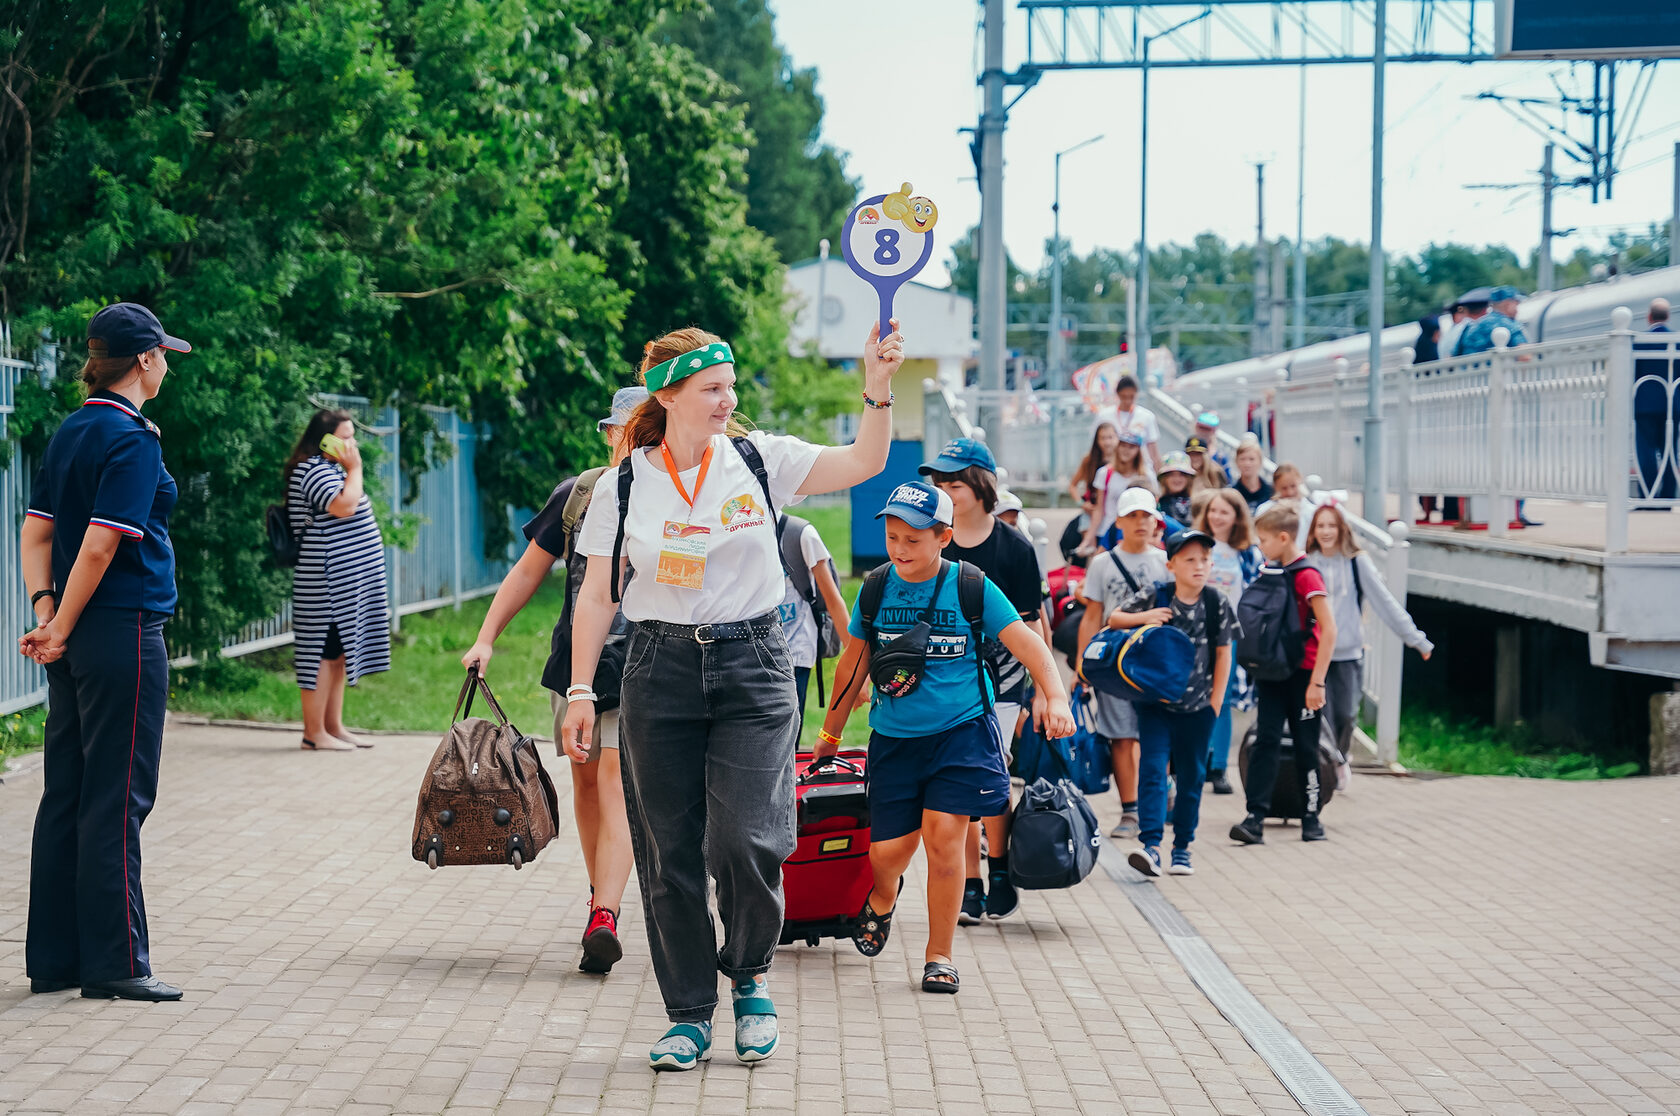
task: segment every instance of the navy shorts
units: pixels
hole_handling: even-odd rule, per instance
[[[871,814],[871,840],[882,842],[920,830],[924,810],[974,817],[995,816],[1009,809],[1010,782],[995,718],[988,714],[933,735],[908,738],[888,737],[872,732],[868,756],[869,802]]]

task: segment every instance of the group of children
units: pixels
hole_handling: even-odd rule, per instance
[[[870,576],[853,607],[816,755],[818,761],[839,751],[847,717],[872,682],[869,754],[873,888],[859,915],[858,948],[873,957],[888,943],[903,873],[918,847],[927,850],[929,931],[922,984],[926,992],[956,992],[961,981],[951,959],[956,926],[1009,916],[1019,904],[1008,875],[1009,762],[1014,736],[1028,715],[1047,738],[1072,735],[1070,700],[1051,654],[1042,575],[1031,542],[999,518],[995,462],[982,442],[958,438],[920,470],[927,479],[899,484],[881,510],[889,564]],[[1261,843],[1286,722],[1297,740],[1318,740],[1320,712],[1328,703],[1345,756],[1357,707],[1362,639],[1359,614],[1368,592],[1380,615],[1427,656],[1431,648],[1385,588],[1337,507],[1317,507],[1303,530],[1299,471],[1279,465],[1272,486],[1261,479],[1259,446],[1244,442],[1235,456],[1234,477],[1204,442],[1191,446],[1203,459],[1182,470],[1169,454],[1160,473],[1178,520],[1171,524],[1152,488],[1138,478],[1143,446],[1116,432],[1107,473],[1092,470],[1092,488],[1124,476],[1127,482],[1092,498],[1109,517],[1082,586],[1081,648],[1101,629],[1167,624],[1182,630],[1195,648],[1190,680],[1177,700],[1144,705],[1097,693],[1093,728],[1109,742],[1123,817],[1111,835],[1140,841],[1130,863],[1146,876],[1188,875],[1204,780],[1227,795],[1232,706],[1244,692],[1236,662],[1239,602],[1266,564],[1289,579],[1299,633],[1287,679],[1256,683],[1258,735],[1246,782],[1248,816],[1230,832],[1238,842]],[[1302,838],[1320,840],[1316,764],[1297,764],[1306,814]],[[979,873],[979,819],[984,822],[990,870]],[[1170,812],[1174,843],[1166,861],[1161,852]],[[1213,484],[1214,468],[1231,483]]]

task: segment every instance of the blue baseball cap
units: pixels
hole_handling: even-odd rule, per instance
[[[888,516],[899,518],[914,529],[925,529],[938,525],[951,526],[954,515],[953,504],[948,494],[924,482],[912,481],[901,484],[893,490],[886,504],[875,518],[879,519]]]
[[[987,471],[996,473],[997,467],[993,455],[984,443],[975,438],[958,438],[948,442],[933,461],[921,466],[918,471],[923,475],[934,473],[957,473],[976,465]]]
[[[190,353],[193,347],[186,341],[167,334],[158,319],[150,310],[137,304],[123,302],[106,306],[97,312],[88,323],[87,338],[90,343],[99,342],[103,352],[97,355],[113,357],[133,357],[160,347],[182,353]]]
[[[598,421],[598,431],[604,431],[610,427],[627,425],[634,411],[650,397],[650,392],[644,387],[638,385],[618,389],[613,398],[609,415]]]
[[[1497,302],[1509,300],[1522,300],[1524,296],[1514,286],[1502,285],[1493,288],[1489,295],[1489,302]]]

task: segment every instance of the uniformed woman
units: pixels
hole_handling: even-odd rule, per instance
[[[766,978],[783,924],[782,864],[794,848],[794,756],[800,722],[792,663],[777,614],[786,589],[774,523],[784,507],[805,495],[850,488],[884,469],[891,435],[891,378],[904,359],[900,334],[880,338],[874,327],[864,348],[864,411],[853,446],[824,448],[794,438],[744,432],[737,422],[734,355],[721,338],[697,329],[680,329],[648,344],[641,373],[653,397],[637,410],[626,427],[624,473],[604,476],[593,491],[580,539],[588,563],[573,617],[572,671],[561,741],[578,763],[587,758],[597,717],[591,680],[616,610],[611,591],[621,553],[637,573],[622,593],[623,615],[635,624],[621,686],[621,767],[652,961],[672,1027],[649,1053],[653,1069],[691,1069],[709,1055],[720,971],[731,981],[737,1059],[748,1063],[770,1056],[780,1039]],[[724,939],[720,952],[708,906],[707,873],[715,878]]]
[[[155,800],[169,671],[162,629],[178,601],[168,521],[177,497],[177,486],[163,464],[158,428],[141,414],[142,406],[157,395],[168,370],[165,351],[191,352],[190,344],[167,334],[148,308],[120,302],[100,310],[89,323],[84,405],[64,421],[49,443],[34,484],[21,536],[22,571],[40,625],[19,640],[20,652],[46,666],[49,708],[45,731],[43,795],[34,830],[26,967],[36,994],[80,987],[85,998],[177,1001],[183,992],[152,976],[141,880],[140,829]]]

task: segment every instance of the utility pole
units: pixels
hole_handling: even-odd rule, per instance
[[[1053,213],[1053,252],[1051,284],[1051,318],[1047,349],[1047,378],[1057,387],[1061,387],[1066,365],[1066,341],[1061,331],[1062,308],[1062,285],[1063,249],[1059,227],[1059,206],[1060,166],[1062,157],[1100,140],[1104,137],[1099,134],[1069,148],[1056,152],[1055,159]]]
[[[984,112],[979,123],[981,211],[980,256],[978,299],[980,354],[979,385],[982,390],[1001,393],[1004,385],[1005,348],[1007,316],[1006,297],[1006,267],[1003,239],[1003,161],[1002,141],[1005,125],[1004,95],[1006,78],[1004,71],[1004,0],[984,0],[984,69],[982,79]],[[989,413],[981,409],[982,426],[996,437]]]
[[[1270,350],[1270,302],[1269,255],[1266,249],[1264,226],[1264,161],[1255,163],[1257,179],[1257,227],[1253,269],[1254,287],[1252,354],[1258,356]]]
[[[1554,175],[1554,145],[1548,142],[1544,148],[1542,168],[1542,221],[1539,258],[1537,265],[1537,288],[1542,291],[1552,291],[1554,280],[1553,271],[1554,267],[1552,241],[1554,236],[1553,221],[1553,193],[1556,182]]]
[[[1148,379],[1148,360],[1152,341],[1149,308],[1149,258],[1147,224],[1148,178],[1149,72],[1149,61],[1152,36],[1143,36],[1141,57],[1140,188],[1140,208],[1138,240],[1136,332],[1132,334],[1136,379],[1145,392],[1151,386]]]
[[[1672,216],[1669,232],[1669,262],[1671,266],[1680,266],[1680,141],[1674,145],[1674,170]]]
[[[831,246],[828,238],[822,238],[819,243],[819,265],[818,300],[815,333],[818,355],[822,357],[822,346],[826,300],[826,274]]]
[[[1386,511],[1382,436],[1383,418],[1382,336],[1385,320],[1386,257],[1382,246],[1386,40],[1386,0],[1375,0],[1374,14],[1372,140],[1371,227],[1369,290],[1369,373],[1367,377],[1367,412],[1364,424],[1363,516],[1368,522],[1386,525]]]
[[[1295,349],[1305,346],[1306,308],[1306,286],[1304,244],[1305,145],[1306,135],[1306,68],[1303,64],[1300,73],[1297,176],[1298,181],[1297,202],[1297,229],[1293,275],[1294,295],[1294,323],[1292,344]]]

